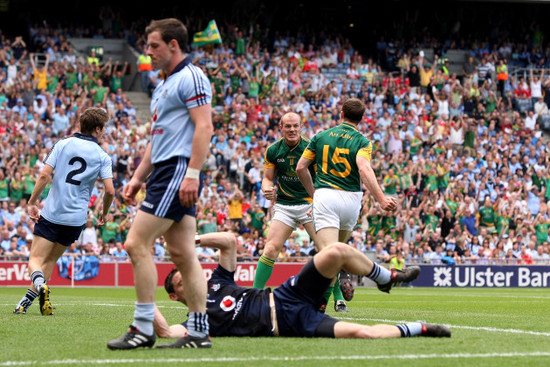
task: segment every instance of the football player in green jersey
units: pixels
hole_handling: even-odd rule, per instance
[[[312,219],[308,213],[311,208],[312,199],[299,180],[296,171],[296,165],[309,141],[301,135],[302,124],[301,117],[293,112],[289,112],[282,116],[279,125],[282,134],[282,138],[268,147],[265,153],[264,168],[264,174],[261,187],[266,199],[275,200],[274,215],[269,228],[265,249],[258,262],[253,288],[263,289],[271,276],[273,271],[274,264],[285,242],[296,228],[300,221],[312,239],[316,244],[316,236],[313,228]],[[277,178],[278,186],[274,185]]]
[[[380,205],[381,209],[387,211],[394,211],[397,206],[396,198],[384,195],[371,166],[372,143],[358,131],[357,126],[361,121],[365,112],[365,104],[357,98],[350,98],[344,102],[340,116],[342,122],[338,125],[315,135],[299,160],[297,168],[298,177],[313,199],[313,217],[314,225],[317,236],[317,244],[321,250],[330,244],[338,241],[346,242],[357,222],[361,207],[361,200],[363,195],[361,183],[365,185]],[[308,169],[313,163],[316,168],[315,182]],[[338,301],[334,308],[347,309],[346,303]],[[380,268],[380,272],[390,272],[384,268]]]

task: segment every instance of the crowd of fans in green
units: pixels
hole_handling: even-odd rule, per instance
[[[372,166],[386,194],[395,195],[399,204],[396,214],[383,213],[366,193],[361,216],[349,243],[362,251],[373,251],[382,263],[402,253],[406,262],[438,263],[448,257],[459,263],[549,263],[550,195],[550,144],[545,141],[541,126],[549,112],[550,82],[544,75],[550,56],[536,27],[530,40],[518,44],[505,39],[492,44],[475,39],[467,44],[429,40],[407,43],[397,38],[377,43],[378,54],[364,56],[343,36],[274,33],[270,38],[260,24],[245,28],[222,27],[224,44],[190,49],[193,62],[203,68],[212,83],[215,133],[204,169],[204,185],[197,211],[198,233],[231,230],[237,235],[239,259],[261,256],[269,224],[271,204],[260,191],[265,147],[279,139],[278,119],[289,110],[301,115],[306,139],[338,123],[341,103],[350,97],[360,98],[367,104],[367,112],[358,129],[373,142]],[[136,209],[122,201],[121,190],[139,164],[149,137],[150,122],[141,120],[121,86],[129,63],[100,60],[93,55],[81,59],[72,49],[67,34],[48,27],[31,28],[28,38],[0,36],[0,191],[2,236],[0,254],[15,258],[27,257],[34,224],[26,215],[26,204],[46,155],[56,141],[77,131],[79,113],[89,106],[103,106],[111,115],[103,148],[112,156],[117,194],[106,225],[97,229],[94,223],[102,202],[95,192],[90,203],[90,219],[80,239],[67,252],[99,255],[104,261],[127,256],[122,247]],[[311,255],[316,250],[302,227],[291,236],[281,254],[280,261]],[[469,53],[461,72],[450,73],[445,62],[445,51],[455,48]],[[197,252],[203,261],[215,261],[216,253],[205,249]],[[166,254],[160,237],[153,250],[159,259]],[[515,66],[531,70],[527,77],[509,72]],[[142,38],[133,34],[131,43],[142,50]],[[422,50],[435,50],[435,58],[427,61]],[[153,87],[159,75],[151,71],[150,80]]]

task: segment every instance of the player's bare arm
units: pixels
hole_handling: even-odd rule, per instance
[[[298,177],[310,196],[313,197],[315,190],[312,176],[308,168],[314,161],[302,156],[298,162],[296,170]]]
[[[262,181],[261,189],[265,196],[267,200],[273,200],[275,195],[276,189],[274,185],[275,169],[271,168],[264,168],[264,175]]]
[[[360,172],[361,178],[363,182],[367,187],[376,200],[380,205],[382,209],[388,211],[392,211],[396,209],[397,205],[395,198],[387,196],[385,196],[382,190],[379,185],[374,172],[368,159],[362,156],[358,155],[356,159],[356,162]]]
[[[100,216],[97,224],[101,226],[105,224],[106,217],[108,213],[115,195],[115,190],[112,178],[108,178],[103,180],[104,187],[103,204],[102,214]]]
[[[195,132],[193,137],[192,152],[186,175],[180,187],[179,194],[180,201],[183,206],[190,207],[194,205],[198,200],[199,180],[199,173],[205,161],[213,132],[213,128],[211,114],[211,104],[206,104],[189,110],[191,119],[195,125]]]
[[[38,207],[37,202],[39,198],[42,194],[46,186],[51,179],[53,172],[53,167],[47,164],[45,164],[39,175],[37,181],[30,198],[28,204],[27,212],[29,216],[33,221],[37,222],[40,216],[40,212]]]
[[[151,144],[149,143],[146,149],[142,160],[136,170],[129,183],[124,187],[123,191],[123,195],[124,199],[128,204],[132,205],[136,205],[135,198],[136,194],[138,193],[142,186],[142,185],[153,170],[153,166],[151,162]]]

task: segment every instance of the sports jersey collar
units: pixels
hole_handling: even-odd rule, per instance
[[[283,139],[283,145],[284,143],[286,147],[290,150],[294,150],[301,142],[302,137],[300,135],[300,138],[296,144],[292,146],[290,146],[287,144],[287,140],[283,138],[282,141]]]
[[[80,133],[74,133],[73,135],[74,137],[90,141],[94,142],[98,144],[99,144],[98,140],[94,137],[93,136]]]
[[[342,124],[343,125],[349,126],[350,127],[354,129],[354,130],[358,130],[357,126],[356,126],[353,124],[349,122],[344,121]]]
[[[192,59],[188,56],[178,64],[170,74],[168,77],[178,72],[191,63]]]

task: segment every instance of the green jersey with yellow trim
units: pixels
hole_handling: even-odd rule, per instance
[[[301,137],[300,142],[293,147],[289,147],[283,138],[268,147],[265,153],[264,167],[275,169],[278,183],[277,196],[276,202],[280,204],[289,205],[304,205],[312,202],[311,198],[297,176],[296,169],[297,164],[304,150],[310,142],[305,137]],[[314,175],[313,167],[311,167],[312,178]]]
[[[316,177],[314,183],[315,188],[330,188],[354,192],[361,192],[361,180],[359,170],[356,161],[356,157],[360,155],[371,161],[372,143],[358,131],[354,125],[346,121],[340,125],[321,132],[314,136],[302,156],[315,162],[316,170]]]

